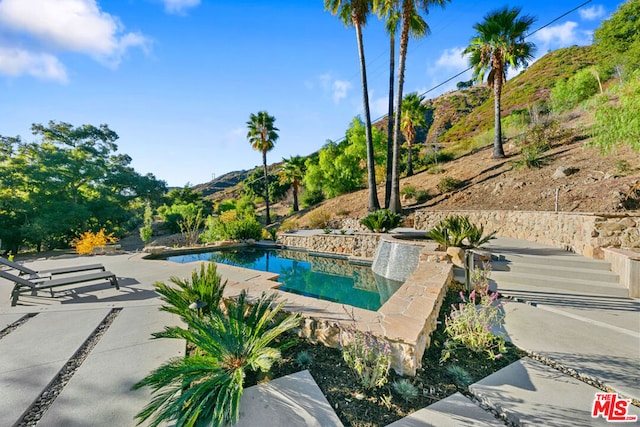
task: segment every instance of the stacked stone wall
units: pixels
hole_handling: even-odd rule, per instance
[[[603,258],[602,248],[608,247],[632,249],[640,249],[640,215],[582,213],[511,211],[473,211],[469,210],[449,211],[423,211],[415,212],[414,221],[414,228],[421,230],[429,230],[442,220],[451,215],[461,215],[468,216],[471,222],[484,225],[486,232],[496,231],[501,236],[528,240],[567,249],[591,258]]]
[[[348,256],[367,258],[373,258],[375,254],[378,244],[380,238],[380,234],[369,233],[343,234],[327,234],[299,235],[292,233],[290,234],[283,234],[278,237],[278,243],[290,247],[304,248],[309,251],[343,255]]]

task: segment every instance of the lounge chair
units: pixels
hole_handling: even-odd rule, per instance
[[[101,264],[93,264],[83,265],[36,271],[15,262],[10,261],[4,257],[0,257],[0,263],[19,271],[19,275],[29,275],[29,279],[38,279],[47,276],[50,278],[55,275],[89,271],[94,270],[106,271],[105,267]]]
[[[119,291],[119,286],[116,275],[109,271],[104,271],[81,275],[63,277],[49,280],[45,278],[33,279],[28,279],[0,270],[0,277],[15,283],[11,294],[12,306],[16,305],[20,293],[31,291],[31,295],[36,295],[38,290],[43,289],[49,289],[53,298],[53,288],[55,287],[106,279]]]

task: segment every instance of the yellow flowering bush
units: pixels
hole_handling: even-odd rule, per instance
[[[117,240],[112,233],[107,234],[104,228],[96,233],[89,231],[83,233],[77,238],[71,244],[75,249],[78,254],[92,254],[94,247],[104,246]]]

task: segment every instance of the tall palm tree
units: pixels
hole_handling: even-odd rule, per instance
[[[479,81],[483,81],[487,73],[487,83],[493,87],[494,103],[494,143],[493,158],[504,158],[505,154],[502,146],[501,117],[501,93],[503,84],[506,80],[506,74],[509,66],[516,68],[522,66],[526,66],[533,57],[534,47],[533,43],[525,42],[524,38],[536,18],[527,15],[519,17],[521,9],[507,7],[489,13],[484,17],[484,21],[473,26],[477,33],[471,40],[470,44],[463,53],[469,54],[469,60],[474,69],[474,76]]]
[[[432,5],[443,6],[450,0],[397,0],[401,2],[401,26],[397,92],[395,102],[395,111],[396,117],[401,117],[405,68],[407,51],[412,20],[414,21],[416,15],[420,15],[420,12],[428,13],[428,8]],[[392,186],[389,209],[395,213],[400,213],[401,209],[400,197],[399,172],[399,149],[400,127],[400,120],[395,120],[394,124],[393,143]],[[419,36],[423,36],[429,33],[428,25],[425,22],[424,30]],[[418,34],[414,34],[416,39]]]
[[[261,111],[256,114],[251,114],[249,122],[247,120],[248,132],[247,137],[253,149],[262,152],[264,175],[264,188],[266,208],[266,225],[270,225],[269,198],[267,159],[267,152],[273,148],[279,136],[277,132],[279,129],[274,126],[275,117],[271,116],[265,111]]]
[[[408,147],[407,170],[407,176],[413,176],[412,161],[412,145],[414,144],[416,135],[416,129],[426,127],[426,121],[425,117],[427,110],[427,106],[422,103],[424,96],[418,95],[417,91],[406,95],[402,102],[402,115],[400,119],[400,127]]]
[[[389,92],[388,96],[387,149],[386,174],[385,191],[385,208],[389,207],[393,177],[392,173],[393,155],[394,104],[394,92],[395,80],[394,76],[395,62],[395,37],[399,26],[401,14],[399,0],[374,0],[374,10],[380,18],[385,20],[385,30],[389,34],[390,44],[389,75]],[[416,39],[423,35],[427,25],[423,18],[419,14],[415,14],[410,21],[410,32]]]
[[[345,25],[353,25],[356,31],[362,84],[363,102],[367,156],[367,166],[369,197],[369,211],[378,210],[380,206],[377,195],[377,189],[375,175],[374,149],[373,148],[369,102],[366,68],[364,50],[362,35],[362,28],[366,23],[368,15],[372,9],[372,0],[324,0],[325,9],[334,15],[338,15]]]
[[[282,169],[280,171],[280,182],[287,184],[291,184],[293,192],[293,211],[295,212],[299,211],[298,200],[298,194],[300,185],[304,177],[305,169],[305,159],[300,156],[293,156],[288,159],[283,159]]]

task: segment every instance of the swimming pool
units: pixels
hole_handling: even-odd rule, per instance
[[[304,251],[281,249],[266,249],[251,247],[252,248],[232,249],[167,257],[168,261],[183,263],[198,261],[209,261],[262,271],[266,271],[279,274],[279,290],[290,292],[325,300],[333,301],[369,310],[378,310],[403,283],[391,280],[373,273],[370,266],[354,264],[345,259],[312,255]]]

